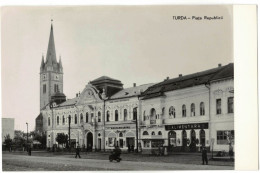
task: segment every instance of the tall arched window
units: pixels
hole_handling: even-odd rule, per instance
[[[110,120],[110,114],[108,110],[107,112],[107,122],[111,121]]]
[[[137,108],[134,108],[133,111],[133,120],[136,120],[137,118]]]
[[[62,123],[65,124],[65,116],[63,115],[62,119]]]
[[[200,144],[203,146],[205,146],[205,140],[206,142],[205,138],[206,140],[205,136],[205,132],[202,128],[200,131]]]
[[[172,105],[169,109],[169,118],[175,118],[175,109]]]
[[[200,105],[200,115],[205,115],[205,109],[204,102],[201,102]]]
[[[124,121],[127,121],[128,118],[126,117],[128,116],[127,113],[127,109],[124,109]]]
[[[182,105],[182,117],[186,117],[186,105]]]
[[[195,104],[193,102],[191,105],[191,116],[195,116]]]
[[[89,115],[88,117],[88,112],[86,112],[86,123],[88,123],[88,119]]]
[[[115,110],[115,121],[118,121],[118,110]]]
[[[164,116],[165,112],[165,107],[163,107],[162,110],[162,116]]]
[[[101,122],[101,112],[98,112],[98,122]]]
[[[76,113],[74,117],[76,117],[74,119],[74,123],[77,124],[77,115]]]
[[[156,111],[153,107],[150,112],[151,112],[150,117],[150,124],[155,124],[156,122]]]
[[[143,115],[143,121],[146,121],[146,115],[144,110]]]
[[[59,116],[57,116],[57,125],[59,125]]]
[[[84,122],[83,121],[83,114],[81,112],[80,117],[80,123]]]
[[[50,126],[50,117],[48,117],[48,126]]]

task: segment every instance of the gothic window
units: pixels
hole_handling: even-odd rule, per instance
[[[50,117],[48,117],[48,126],[50,126]]]
[[[205,109],[204,102],[201,102],[200,105],[200,115],[205,115]]]
[[[77,124],[77,115],[76,113],[74,117],[76,117],[74,119],[74,123]]]
[[[54,91],[55,93],[59,91],[59,87],[58,84],[54,84]]]
[[[86,112],[86,123],[88,123],[88,112]]]
[[[158,135],[162,135],[162,132],[160,131],[159,130]]]
[[[186,117],[186,105],[182,105],[182,117]]]
[[[228,100],[228,113],[233,113],[234,104],[233,101],[233,97],[229,97]]]
[[[216,112],[217,114],[221,114],[221,99],[217,99],[216,102]]]
[[[143,121],[146,121],[146,115],[144,110],[143,115]]]
[[[191,105],[191,116],[195,116],[195,104],[193,102]]]
[[[152,131],[151,135],[155,135],[155,133],[156,132]]]
[[[43,92],[45,95],[46,91],[46,84],[44,84],[43,87]]]
[[[127,109],[124,109],[124,121],[127,121]]]
[[[110,120],[110,114],[108,110],[107,112],[107,122],[111,121]]]
[[[118,121],[118,110],[115,110],[115,121]]]
[[[119,137],[123,137],[123,133],[121,131],[119,134]]]
[[[169,109],[169,118],[175,118],[175,109],[172,105]]]
[[[98,112],[98,122],[101,122],[101,112]]]
[[[84,122],[83,121],[83,114],[81,112],[80,117],[80,123]]]
[[[57,116],[57,125],[59,125],[59,116]]]

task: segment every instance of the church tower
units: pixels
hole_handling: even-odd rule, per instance
[[[61,60],[61,56],[59,59],[59,62],[57,62],[56,55],[54,40],[53,28],[53,24],[51,22],[51,27],[47,52],[46,57],[46,61],[44,61],[44,56],[42,56],[42,59],[40,69],[40,110],[49,103],[52,95],[59,92],[59,93],[63,93],[63,69]]]

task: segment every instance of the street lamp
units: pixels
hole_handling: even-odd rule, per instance
[[[27,129],[27,146],[26,144],[27,148],[27,153],[28,151],[28,123],[26,121]]]
[[[71,116],[70,114],[68,118],[69,120],[69,151],[71,147],[70,131],[70,127],[71,121]]]

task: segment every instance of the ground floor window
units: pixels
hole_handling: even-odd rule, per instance
[[[115,145],[116,138],[112,137],[114,138],[108,138],[108,146],[110,147],[114,147]]]
[[[234,130],[230,130],[226,131],[217,131],[217,144],[220,145],[228,145],[230,143],[234,143]]]
[[[152,148],[158,148],[158,147],[163,145],[164,144],[164,140],[151,140],[151,144]]]
[[[150,141],[148,140],[144,140],[143,143],[143,147],[146,148],[150,148]]]

